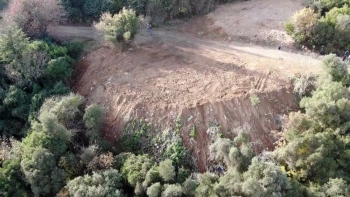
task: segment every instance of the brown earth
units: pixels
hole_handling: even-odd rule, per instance
[[[259,152],[266,149],[272,150],[276,140],[272,132],[279,129],[281,116],[296,108],[292,86],[289,79],[296,74],[302,75],[320,72],[319,61],[314,54],[306,54],[302,52],[298,54],[250,44],[239,43],[234,39],[230,39],[230,35],[207,16],[195,19],[177,27],[175,32],[174,28],[162,29],[155,29],[153,37],[143,31],[137,36],[134,47],[126,52],[121,53],[107,46],[102,46],[84,55],[79,63],[75,72],[74,90],[87,98],[88,104],[93,103],[99,104],[107,109],[107,124],[106,135],[112,142],[120,136],[123,125],[130,119],[143,119],[162,129],[175,125],[176,120],[182,120],[182,135],[187,147],[193,151],[198,161],[198,167],[203,172],[207,169],[209,137],[206,132],[211,125],[219,124],[223,133],[228,136],[234,136],[238,127],[247,127],[255,151]],[[49,27],[49,33],[57,39],[83,38],[90,39],[98,39],[97,35],[91,27],[59,27]],[[190,140],[189,132],[194,125],[197,132],[194,142]],[[256,95],[260,101],[256,106],[252,104],[251,99]]]
[[[205,171],[208,155],[207,148],[210,141],[206,132],[211,124],[219,124],[223,133],[229,136],[233,136],[236,127],[250,127],[249,132],[255,150],[273,149],[275,140],[271,132],[281,126],[276,123],[279,116],[287,113],[296,108],[292,88],[288,76],[305,71],[317,70],[317,60],[311,58],[279,51],[268,53],[268,49],[256,47],[236,44],[231,46],[221,43],[203,40],[196,38],[164,31],[156,31],[153,37],[148,36],[144,31],[137,39],[139,45],[132,50],[124,53],[120,53],[106,46],[100,48],[87,54],[79,64],[77,73],[79,73],[74,86],[75,91],[83,95],[88,99],[88,103],[98,103],[108,110],[108,123],[107,136],[113,141],[118,137],[124,124],[129,120],[135,118],[145,120],[160,128],[164,128],[175,125],[175,121],[180,119],[184,124],[182,128],[182,135],[187,147],[192,147],[189,135],[190,129],[194,125],[197,132],[193,149],[199,162],[199,169]],[[250,95],[257,95],[261,101],[254,107],[250,99]],[[307,61],[311,62],[309,66],[304,66]]]

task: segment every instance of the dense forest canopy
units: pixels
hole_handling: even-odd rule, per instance
[[[319,76],[312,84],[314,88],[312,92],[297,92],[300,97],[300,111],[291,114],[280,142],[274,151],[265,151],[258,154],[254,153],[247,134],[248,130],[241,129],[237,136],[231,139],[218,132],[209,147],[211,158],[222,167],[215,172],[199,173],[193,158],[193,153],[185,148],[180,132],[181,122],[164,132],[144,121],[134,120],[127,123],[119,140],[113,145],[102,136],[106,110],[95,104],[87,105],[85,98],[72,92],[69,86],[75,63],[82,50],[82,43],[76,42],[57,43],[46,36],[46,29],[48,24],[61,21],[79,22],[98,19],[102,15],[99,25],[108,40],[117,43],[131,41],[137,32],[138,14],[150,15],[157,23],[172,18],[204,13],[212,9],[216,3],[225,3],[230,1],[198,0],[66,0],[60,1],[50,0],[50,7],[38,0],[11,0],[3,16],[10,26],[0,35],[0,130],[1,134],[0,165],[0,196],[72,196],[76,197],[131,196],[169,197],[194,196],[217,197],[221,196],[268,197],[292,196],[329,197],[350,197],[350,76],[346,65],[334,55],[325,56],[322,63],[325,73]],[[348,28],[345,24],[349,15],[348,6],[349,2],[345,0],[321,0],[310,4],[312,8],[306,8],[297,13],[286,25],[287,30],[299,42],[309,41],[313,44],[326,44],[331,41],[341,47],[347,46],[344,39]],[[303,78],[298,78],[296,84],[309,82]],[[314,36],[321,32],[330,37]],[[6,1],[0,1],[0,6],[5,5]],[[14,14],[14,9],[23,11]],[[45,17],[48,13],[52,13],[51,17]],[[313,31],[319,27],[323,31]]]
[[[287,33],[292,36],[295,42],[299,44],[305,44],[311,48],[324,46],[327,53],[335,53],[339,54],[342,51],[349,49],[350,45],[349,35],[350,29],[350,2],[347,0],[309,0],[305,2],[307,7],[299,11],[284,24]]]

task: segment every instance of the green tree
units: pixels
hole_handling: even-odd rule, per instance
[[[3,162],[2,167],[0,167],[0,188],[2,188],[0,194],[1,194],[5,197],[17,197],[24,196],[28,195],[27,190],[28,189],[24,179],[23,178],[24,176],[21,170],[20,162],[20,158],[15,158],[17,159],[7,160]]]
[[[61,169],[56,166],[55,156],[50,152],[46,149],[37,147],[33,152],[31,157],[26,157],[22,159],[21,164],[21,169],[23,170],[26,180],[30,184],[32,192],[34,193],[34,196],[51,195],[55,194],[63,187],[66,176],[65,171]]]
[[[122,47],[127,43],[134,39],[134,38],[138,31],[138,19],[136,15],[136,12],[131,9],[122,8],[124,9],[118,14],[113,15],[109,13],[103,13],[100,19],[100,22],[95,24],[96,29],[103,34],[103,35],[106,40],[111,42],[118,46],[118,45],[122,44]]]
[[[301,43],[308,40],[310,38],[311,34],[317,23],[318,16],[314,12],[311,8],[304,8],[293,15],[290,20],[286,22],[285,27],[286,30],[288,34],[292,36],[294,40],[298,43]]]
[[[75,197],[103,197],[107,196],[120,197],[124,196],[122,189],[122,177],[118,171],[114,169],[106,170],[105,171],[95,172],[91,175],[86,175],[78,177],[70,181],[67,185],[69,192],[70,196]]]
[[[177,184],[165,184],[164,187],[164,189],[162,193],[161,192],[161,197],[181,197],[182,195],[182,189],[181,185]]]
[[[170,182],[174,180],[175,174],[175,169],[173,165],[172,166],[172,161],[169,159],[163,160],[165,161],[160,162],[159,167],[159,173],[164,182]]]
[[[146,190],[147,189],[142,187],[142,183],[145,179],[147,172],[151,169],[154,164],[154,161],[147,155],[141,155],[135,156],[137,155],[129,154],[127,158],[123,164],[121,168],[121,173],[125,179],[132,187],[136,188],[135,190],[135,194],[138,195],[146,191]]]
[[[195,191],[198,186],[199,183],[197,181],[190,178],[187,178],[183,184],[183,193],[187,196],[195,196]]]
[[[198,196],[217,197],[219,196],[216,193],[214,188],[218,182],[219,177],[213,174],[209,173],[205,173],[203,174],[199,174],[198,177],[198,182],[199,184],[195,191],[197,197]]]
[[[286,196],[292,188],[291,184],[287,177],[285,173],[281,171],[281,169],[273,163],[266,161],[261,161],[256,157],[252,159],[252,163],[244,174],[244,182],[242,185],[242,190],[246,196],[250,196],[273,197],[282,196]]]
[[[236,138],[232,141],[226,138],[219,138],[212,144],[211,144],[209,148],[211,153],[214,157],[215,160],[222,161],[229,167],[234,168],[240,172],[241,172],[245,171],[248,167],[250,163],[252,158],[254,155],[250,147],[247,134],[242,131],[241,131]]]
[[[147,195],[150,197],[159,197],[161,193],[162,187],[162,185],[158,182],[151,185],[151,186],[147,188]]]

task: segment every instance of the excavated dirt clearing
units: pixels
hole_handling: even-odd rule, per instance
[[[147,42],[132,50],[124,53],[120,53],[108,47],[102,47],[86,55],[77,67],[76,73],[77,77],[73,88],[88,99],[88,103],[98,103],[107,109],[108,114],[106,134],[111,141],[115,140],[119,135],[124,124],[131,119],[144,119],[160,128],[164,128],[175,125],[175,120],[181,120],[183,124],[182,135],[187,147],[192,147],[189,138],[190,129],[195,126],[197,133],[195,140],[194,152],[197,156],[199,168],[203,171],[208,157],[207,150],[209,141],[206,131],[213,124],[220,124],[222,133],[233,137],[235,128],[250,126],[249,133],[256,151],[273,148],[274,139],[270,132],[279,128],[278,122],[280,116],[295,108],[294,98],[292,88],[286,74],[291,75],[298,72],[303,68],[296,64],[292,67],[288,67],[286,61],[242,53],[234,50],[214,50],[208,46],[195,45],[182,41],[163,41],[154,39],[151,43]],[[251,105],[251,95],[256,95],[260,101],[257,105]],[[289,72],[285,72],[287,67]]]
[[[310,56],[300,55],[257,46],[238,43],[234,40],[245,37],[252,40],[268,42],[282,39],[289,42],[282,29],[282,22],[291,16],[295,11],[301,7],[300,0],[295,1],[287,0],[283,1],[271,0],[252,0],[247,2],[222,6],[206,17],[194,19],[190,22],[169,31],[155,29],[153,37],[144,32],[135,39],[138,45],[131,50],[123,53],[118,52],[106,46],[101,47],[85,55],[79,63],[75,72],[74,90],[87,98],[89,103],[95,103],[99,104],[107,109],[107,126],[105,135],[112,141],[119,137],[124,124],[130,119],[143,119],[163,130],[170,126],[175,127],[176,121],[180,120],[183,125],[181,131],[186,147],[194,151],[200,171],[205,171],[207,167],[209,138],[206,132],[212,125],[220,125],[222,134],[232,137],[240,126],[247,128],[255,151],[259,152],[265,149],[273,149],[276,140],[272,132],[280,128],[283,115],[296,108],[292,87],[289,78],[296,74],[303,75],[312,72],[319,72],[318,59]],[[96,35],[92,28],[68,27],[50,27],[49,32],[58,39],[83,36],[94,39]],[[227,38],[227,33],[233,37],[232,42],[214,42],[208,41],[209,35],[214,33],[214,41],[217,32]],[[189,133],[193,125],[197,132],[194,140],[190,139]],[[253,106],[251,97],[256,97],[259,102]]]

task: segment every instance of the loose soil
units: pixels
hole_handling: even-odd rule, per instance
[[[211,125],[220,125],[222,134],[231,137],[235,136],[240,126],[248,132],[255,151],[272,150],[276,139],[272,132],[280,129],[282,116],[297,108],[290,79],[296,74],[301,75],[320,72],[319,61],[314,55],[302,53],[298,54],[239,42],[233,40],[225,42],[216,40],[211,42],[208,38],[198,36],[198,26],[206,30],[213,28],[225,35],[229,33],[222,30],[218,21],[218,27],[213,27],[213,20],[207,17],[215,18],[210,14],[202,19],[203,23],[197,25],[192,22],[179,26],[178,31],[161,29],[155,30],[153,37],[143,31],[137,36],[135,46],[126,52],[121,53],[110,47],[104,45],[85,54],[77,66],[75,73],[74,90],[87,98],[88,104],[96,103],[107,109],[107,126],[105,134],[112,142],[119,137],[124,124],[131,119],[143,119],[162,129],[175,126],[175,122],[179,120],[183,123],[181,134],[187,148],[191,149],[195,154],[200,172],[207,169],[209,137],[206,132]],[[49,33],[58,39],[81,37],[89,39],[96,39],[96,34],[91,27],[61,27],[49,27]],[[197,132],[194,141],[190,139],[189,132],[194,125]],[[252,6],[247,9],[238,8],[242,11],[256,13]],[[251,101],[251,97],[259,97],[259,102],[254,105]],[[214,14],[220,11],[231,13],[227,8],[219,8]],[[256,5],[258,9],[263,5]]]

